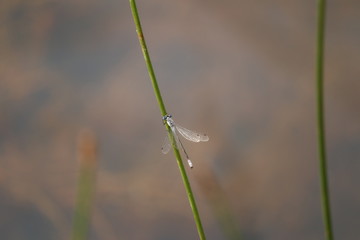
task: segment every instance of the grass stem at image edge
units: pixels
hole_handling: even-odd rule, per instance
[[[317,98],[317,122],[318,144],[318,150],[319,162],[320,174],[321,186],[322,204],[323,216],[325,228],[326,240],[333,240],[333,233],[331,215],[330,205],[330,201],[327,172],[326,144],[325,129],[324,104],[324,89],[323,85],[324,71],[324,46],[325,24],[326,0],[318,0],[317,5],[317,34],[316,57],[316,76]]]
[[[148,71],[152,84],[157,101],[162,115],[163,116],[167,115],[164,103],[162,99],[160,91],[153,68],[143,33],[139,17],[135,0],[129,0],[131,9],[135,24],[136,30]],[[194,196],[186,172],[181,156],[178,150],[173,143],[172,145],[182,178],[187,194],[194,218],[199,236],[200,240],[204,240],[206,239],[199,214]],[[173,134],[168,125],[165,124],[169,134],[169,138],[173,140],[174,138]]]
[[[84,240],[88,239],[88,234],[91,221],[91,211],[95,196],[97,164],[97,142],[94,133],[89,130],[85,130],[87,131],[82,131],[79,135],[79,142],[78,146],[79,158],[79,170],[78,185],[75,209],[74,214],[72,236],[72,240]]]

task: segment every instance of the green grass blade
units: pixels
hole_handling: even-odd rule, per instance
[[[78,181],[78,190],[75,209],[74,215],[72,236],[72,240],[84,240],[88,238],[88,231],[91,218],[91,210],[93,202],[96,181],[97,159],[96,155],[97,155],[96,151],[97,146],[95,138],[91,132],[85,132],[80,135],[79,144],[79,151],[80,173]]]
[[[325,226],[326,240],[333,240],[333,233],[331,215],[329,189],[328,185],[327,166],[326,147],[325,128],[324,105],[324,89],[323,85],[324,73],[324,50],[325,42],[324,44],[325,25],[326,0],[318,0],[317,9],[318,9],[317,16],[317,45],[316,68],[316,74],[317,96],[317,120],[318,142],[318,148],[319,162],[321,183],[322,205],[323,213],[323,217]]]
[[[141,47],[144,58],[152,84],[154,91],[162,116],[165,116],[167,113],[162,98],[160,91],[153,68],[150,57],[144,37],[139,17],[135,0],[130,0],[130,4],[133,17],[136,26],[136,30]]]
[[[143,33],[138,12],[135,0],[130,0],[130,5],[136,28],[136,30],[141,47],[148,71],[152,84],[157,101],[162,115],[163,117],[167,114],[164,103],[162,99],[160,91],[153,68],[147,47]],[[186,191],[193,214],[199,236],[201,240],[205,240],[206,239],[199,214],[194,196],[192,191],[191,186],[186,173],[181,156],[176,146],[176,142],[174,141],[174,137],[167,124],[165,125],[168,131],[170,140],[171,140],[173,149],[179,168]]]

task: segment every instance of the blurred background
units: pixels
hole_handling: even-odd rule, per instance
[[[78,136],[85,128],[95,136],[98,143],[96,192],[93,203],[89,239],[198,239],[197,232],[176,161],[173,154],[163,155],[160,150],[166,133],[139,46],[128,1],[103,0],[97,1],[3,0],[0,5],[0,204],[0,239],[70,239],[79,172]],[[322,239],[323,235],[316,143],[314,62],[315,48],[316,1],[253,1],[249,0],[201,1],[138,0],[138,7],[150,53],[167,110],[181,126],[210,135],[210,142],[196,144],[184,142],[195,168],[188,171],[208,239],[237,239],[240,234],[245,240]],[[348,0],[339,2],[329,1],[327,18],[325,83],[329,173],[335,238],[345,240],[359,239],[360,205],[359,185],[360,181],[360,81],[360,1]]]

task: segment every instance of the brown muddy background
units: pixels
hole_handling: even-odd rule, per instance
[[[0,239],[70,239],[78,176],[77,137],[83,129],[90,129],[97,137],[99,144],[97,188],[89,239],[198,239],[195,226],[175,159],[172,154],[164,155],[160,151],[165,132],[137,39],[128,1],[48,1],[2,0],[0,7]],[[189,1],[139,0],[138,5],[155,70],[167,109],[182,126],[209,134],[210,142],[201,144],[184,143],[196,167],[189,173],[208,239],[226,239],[214,214],[219,192],[228,204],[237,226],[246,240],[323,239],[316,145],[314,72],[316,1],[255,1],[251,0]],[[360,81],[360,1],[329,1],[326,54],[326,107],[330,186],[336,239],[355,240],[360,237],[360,175]]]

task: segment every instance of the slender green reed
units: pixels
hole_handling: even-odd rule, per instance
[[[157,101],[162,115],[163,116],[167,115],[167,113],[160,91],[153,68],[147,47],[143,33],[137,8],[135,0],[129,0],[131,9],[135,24],[138,37],[146,64],[148,71],[152,84]],[[194,196],[186,172],[181,156],[177,147],[176,146],[176,141],[174,141],[174,137],[172,132],[167,124],[165,124],[171,141],[173,149],[180,171],[184,185],[186,190],[190,205],[192,210],[198,233],[201,240],[205,240],[206,239],[199,214]]]
[[[318,151],[320,172],[322,201],[323,217],[325,226],[325,230],[326,240],[333,240],[333,233],[331,215],[330,200],[328,183],[327,168],[326,146],[325,129],[324,102],[324,89],[323,85],[324,61],[324,49],[325,45],[324,40],[325,30],[325,26],[326,0],[318,0],[317,5],[317,42],[316,65],[316,74],[317,96],[317,121],[318,143]]]
[[[88,232],[91,216],[91,209],[93,201],[95,188],[97,163],[96,156],[96,142],[94,137],[91,132],[84,132],[80,135],[78,148],[79,155],[80,169],[80,173],[78,181],[78,190],[75,209],[74,215],[72,236],[72,240],[85,240],[88,236]]]

